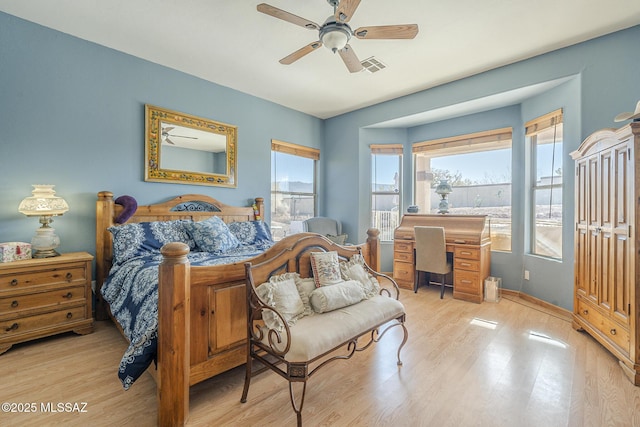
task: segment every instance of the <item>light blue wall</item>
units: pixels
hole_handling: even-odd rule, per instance
[[[94,252],[95,233],[94,226],[96,192],[104,190],[135,196],[142,205],[184,193],[203,192],[231,204],[241,204],[258,195],[269,199],[270,142],[272,138],[321,149],[319,188],[319,214],[340,218],[353,241],[363,239],[369,226],[369,184],[370,172],[368,145],[373,142],[402,142],[405,146],[405,207],[412,202],[410,144],[423,136],[459,134],[462,129],[481,130],[484,119],[494,127],[502,121],[514,127],[514,139],[524,140],[522,122],[558,107],[565,108],[565,132],[571,139],[565,146],[564,167],[567,171],[568,150],[599,128],[619,126],[612,119],[617,113],[632,110],[640,96],[640,56],[635,54],[640,38],[640,26],[557,51],[323,121],[243,93],[0,13],[0,241],[29,240],[38,223],[17,213],[17,205],[31,190],[31,183],[51,183],[70,204],[71,210],[53,223],[62,239],[61,252],[84,250]],[[236,189],[144,182],[144,103],[218,120],[238,126],[238,185]],[[560,306],[571,308],[572,248],[573,230],[568,227],[563,238],[566,250],[562,265],[550,268],[547,261],[525,255],[523,226],[515,231],[519,252],[509,256],[493,255],[492,272],[505,278],[505,283]],[[566,84],[550,92],[508,108],[413,129],[374,130],[366,128],[377,123],[565,77],[573,78]],[[570,224],[573,213],[573,189],[565,188],[565,220]],[[514,150],[514,173],[524,162],[524,151]],[[524,216],[524,195],[518,195],[513,206]],[[522,268],[532,271],[530,284],[520,281]],[[525,175],[514,176],[514,184],[524,189]],[[384,262],[390,263],[390,252],[386,249]]]
[[[524,121],[563,107],[565,114],[565,135],[564,170],[573,169],[567,154],[592,132],[605,127],[619,127],[612,119],[619,112],[632,110],[640,96],[640,56],[635,55],[640,38],[640,25],[629,29],[427,90],[328,119],[325,126],[325,169],[332,170],[347,157],[359,160],[337,178],[330,174],[325,174],[324,188],[341,188],[340,192],[325,194],[326,215],[341,218],[347,228],[361,234],[368,228],[370,203],[362,193],[367,187],[361,180],[368,179],[370,166],[367,161],[369,133],[360,130],[379,123],[554,80],[567,78],[567,82],[549,92],[521,102],[514,110],[494,111],[485,116],[491,126],[483,126],[476,115],[426,125],[418,139],[413,128],[408,131],[404,157],[410,157],[410,144],[420,139],[454,135],[496,127],[500,120],[494,115],[504,115],[505,124],[514,127],[513,176],[514,191],[513,214],[517,222],[514,226],[514,252],[510,254],[492,254],[492,274],[502,277],[508,288],[520,290],[562,307],[572,309],[573,263],[573,176],[565,181],[563,219],[568,226],[563,235],[564,255],[561,263],[527,255],[525,243],[525,178]],[[405,207],[410,203],[411,189],[405,172]],[[388,250],[382,268],[389,271],[391,263]],[[525,283],[521,277],[525,268],[530,271],[531,280]],[[359,200],[360,206],[353,206],[348,200]],[[343,182],[354,182],[346,188]]]
[[[248,204],[250,199],[260,195],[269,201],[270,187],[270,142],[272,138],[321,149],[324,137],[322,120],[167,68],[0,13],[0,172],[0,241],[29,241],[39,224],[36,218],[27,218],[17,212],[18,203],[31,192],[31,184],[55,184],[57,192],[68,201],[71,210],[53,223],[62,241],[60,252],[83,250],[95,253],[95,202],[97,191],[110,190],[116,196],[128,194],[137,198],[139,204],[153,203],[185,193],[205,193],[231,205]],[[144,107],[146,103],[223,122],[238,126],[238,185],[236,189],[214,187],[144,182]]]

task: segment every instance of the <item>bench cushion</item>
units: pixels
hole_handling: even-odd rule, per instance
[[[379,295],[372,298],[364,300],[356,304],[329,312],[312,316],[304,317],[290,328],[292,344],[284,358],[290,362],[304,362],[309,361],[339,346],[354,337],[362,335],[371,330],[375,326],[380,325],[397,318],[405,313],[404,306],[399,301],[385,296]],[[283,342],[279,348],[285,347],[287,342]],[[283,334],[282,339],[286,341],[286,334]]]

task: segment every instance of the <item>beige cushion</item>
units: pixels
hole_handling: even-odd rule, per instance
[[[304,316],[305,307],[299,294],[294,277],[280,279],[264,283],[257,287],[256,292],[259,297],[268,305],[276,309],[282,316],[289,326],[292,326],[300,317]],[[263,319],[268,328],[282,331],[284,328],[281,319],[273,312],[266,309],[263,313]]]
[[[370,298],[380,293],[380,287],[379,283],[375,277],[367,272],[364,268],[364,260],[361,254],[357,254],[352,256],[349,261],[340,261],[340,267],[341,275],[344,280],[354,280],[359,282],[362,286],[366,298]]]
[[[305,316],[314,314],[314,310],[311,306],[309,298],[311,293],[316,289],[315,282],[313,278],[300,278],[299,275],[296,281],[296,285],[300,296],[304,306],[304,314]]]
[[[309,298],[311,306],[316,313],[323,313],[345,307],[362,301],[365,297],[362,285],[353,279],[352,281],[346,281],[330,286],[324,286],[317,288],[310,294]]]
[[[379,295],[372,298],[364,300],[356,304],[325,313],[301,318],[290,330],[293,343],[284,358],[290,362],[302,362],[311,360],[342,344],[351,338],[362,335],[375,327],[397,318],[406,312],[400,301],[384,296]],[[277,347],[282,348],[286,345],[286,336],[282,335],[283,342]],[[265,335],[265,344],[268,339]]]
[[[312,252],[310,255],[311,264],[314,278],[317,287],[333,285],[343,281],[340,272],[338,255],[336,251],[330,251],[328,252]]]

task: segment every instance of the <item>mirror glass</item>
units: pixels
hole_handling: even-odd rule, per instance
[[[186,183],[232,187],[236,187],[236,149],[237,127],[207,119],[147,105],[145,117],[145,181]]]

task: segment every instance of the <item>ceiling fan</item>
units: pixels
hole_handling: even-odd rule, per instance
[[[161,136],[165,138],[165,142],[171,145],[176,145],[174,142],[169,139],[169,136],[177,138],[198,139],[197,137],[186,136],[182,135],[173,135],[168,132],[170,132],[176,127],[164,127],[161,132]]]
[[[326,0],[334,9],[334,14],[328,17],[321,26],[316,23],[262,2],[257,7],[258,11],[311,30],[316,30],[320,33],[318,40],[311,43],[283,58],[279,62],[285,65],[291,64],[306,55],[324,45],[335,53],[338,52],[348,69],[352,73],[361,71],[363,67],[353,49],[348,43],[351,37],[354,36],[359,39],[412,39],[418,34],[418,26],[414,24],[359,27],[353,31],[348,23],[352,17],[361,0]]]

